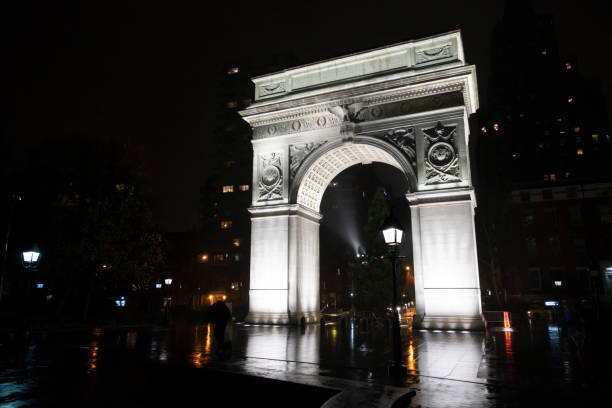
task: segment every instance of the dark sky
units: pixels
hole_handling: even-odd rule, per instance
[[[12,2],[14,9],[3,9],[3,93],[7,106],[2,127],[11,148],[9,166],[19,166],[24,158],[19,153],[24,146],[37,146],[42,139],[70,133],[92,138],[113,135],[141,146],[157,220],[167,230],[189,230],[197,220],[198,190],[208,171],[207,154],[213,150],[213,138],[208,130],[206,113],[210,104],[212,68],[225,59],[260,58],[290,50],[302,61],[311,62],[461,28],[468,62],[477,65],[481,98],[484,103],[489,64],[490,35],[494,24],[500,20],[503,12],[503,0],[413,2],[405,1],[371,2],[366,7],[353,2],[285,2],[267,6],[262,2],[220,2],[218,7],[204,2],[59,2]],[[561,55],[577,56],[582,74],[601,78],[610,111],[612,104],[611,5],[573,1],[533,0],[535,12],[552,14],[555,18]]]

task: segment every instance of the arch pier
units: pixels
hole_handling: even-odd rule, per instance
[[[471,181],[468,150],[469,131],[468,118],[478,107],[475,67],[465,63],[460,31],[440,35],[329,60],[255,78],[255,103],[240,113],[253,129],[253,165],[251,258],[248,322],[262,324],[298,324],[302,319],[311,324],[319,321],[319,239],[320,205],[325,190],[334,177],[347,168],[360,163],[382,162],[400,169],[410,188],[405,194],[411,208],[416,307],[415,327],[443,329],[482,329],[482,319],[474,224],[475,197]]]

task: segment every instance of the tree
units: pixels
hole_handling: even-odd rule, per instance
[[[30,179],[35,173],[37,182],[29,185],[25,195],[29,207],[28,212],[37,215],[37,220],[27,230],[36,231],[45,249],[45,270],[57,300],[57,314],[64,315],[66,303],[82,313],[82,317],[87,318],[90,306],[96,295],[110,292],[118,289],[140,291],[150,283],[156,270],[164,263],[164,256],[162,236],[153,223],[150,209],[142,187],[142,177],[126,146],[109,140],[87,142],[78,138],[67,138],[49,142],[43,149],[33,154],[33,164],[25,173]]]
[[[378,189],[371,200],[368,210],[366,223],[363,227],[363,234],[365,246],[364,250],[360,250],[358,256],[353,260],[349,262],[349,272],[352,276],[355,290],[354,305],[360,314],[372,315],[376,317],[381,317],[385,315],[391,302],[392,290],[392,276],[390,272],[391,267],[388,255],[388,249],[382,237],[380,229],[384,221],[389,214],[385,197],[382,190]],[[398,282],[398,287],[403,287],[403,283]]]

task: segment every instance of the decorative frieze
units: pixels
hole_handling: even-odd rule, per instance
[[[444,59],[449,58],[453,56],[451,43],[447,43],[436,47],[416,51],[416,65],[427,63]]]
[[[459,165],[459,158],[455,146],[455,142],[456,126],[444,126],[439,121],[435,127],[422,129],[424,137],[425,153],[425,176],[427,185],[457,182],[461,181]]]
[[[255,127],[253,131],[253,139],[259,139],[297,133],[301,131],[307,131],[338,126],[347,121],[358,123],[384,119],[398,116],[463,105],[463,94],[459,91],[451,92],[409,99],[401,99],[396,101],[392,99],[369,100],[363,102],[332,106],[328,108],[326,112],[322,112],[317,115],[302,117],[297,116],[291,120],[267,124]],[[383,101],[387,102],[374,105],[370,103]]]
[[[259,154],[259,178],[258,182],[259,188],[259,197],[257,201],[261,202],[268,201],[278,200],[283,198],[283,181],[281,161],[281,157],[280,153]]]
[[[286,91],[286,81],[279,81],[277,82],[271,83],[259,86],[259,97],[264,97],[287,92]]]
[[[292,134],[300,132],[326,128],[339,125],[340,121],[335,115],[328,112],[328,113],[315,116],[306,117],[257,127],[253,130],[253,139],[259,139],[283,135]]]

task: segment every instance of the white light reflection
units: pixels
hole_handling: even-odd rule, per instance
[[[246,357],[290,361],[295,361],[319,364],[320,336],[320,330],[322,330],[319,325],[307,325],[302,332],[296,328],[287,326],[255,326],[247,328],[248,334],[246,352]]]

